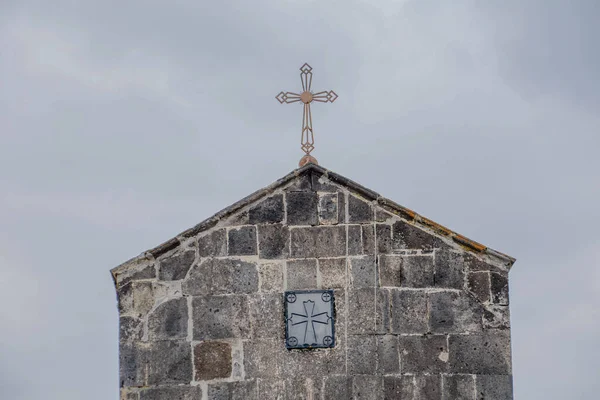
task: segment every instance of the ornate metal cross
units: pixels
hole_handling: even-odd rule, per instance
[[[314,314],[315,302],[310,300],[302,303],[306,314],[292,313],[290,320],[294,326],[300,324],[305,324],[304,340],[303,344],[313,344],[317,342],[317,338],[314,324],[327,324],[330,318],[327,312],[323,312]]]
[[[310,103],[314,101],[327,103],[328,102],[334,103],[338,96],[333,90],[314,93],[311,91],[312,77],[312,67],[306,63],[300,68],[301,74],[302,90],[301,94],[290,92],[281,92],[275,97],[281,104],[286,103],[294,103],[300,101],[304,104],[302,127],[301,148],[306,154],[299,163],[300,167],[309,162],[318,164],[316,159],[310,155],[314,147],[314,137],[312,125],[312,119]]]

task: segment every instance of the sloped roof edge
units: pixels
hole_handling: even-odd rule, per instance
[[[173,238],[145,252],[141,255],[131,259],[118,266],[114,270],[141,257],[145,258],[149,256],[155,258],[179,246],[183,241],[217,225],[220,220],[231,215],[244,207],[279,188],[294,179],[309,171],[315,171],[323,175],[331,181],[344,186],[367,199],[372,201],[376,201],[378,205],[390,212],[399,216],[417,225],[434,231],[440,235],[448,237],[458,244],[476,253],[483,253],[502,262],[510,268],[516,259],[463,236],[387,198],[343,176],[328,170],[316,164],[309,163],[304,166],[293,171],[264,188],[260,189],[240,200]]]

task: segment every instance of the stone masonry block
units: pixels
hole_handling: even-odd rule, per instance
[[[362,229],[360,225],[347,225],[348,245],[348,255],[362,255]]]
[[[490,305],[486,305],[484,308],[483,329],[510,329],[510,317],[509,306],[505,306],[492,304]]]
[[[476,400],[474,396],[475,388],[475,381],[473,375],[442,375],[442,400]],[[487,397],[484,398],[487,400]]]
[[[383,376],[384,393],[383,400],[390,400],[411,399],[408,397],[403,397],[403,393],[402,386],[403,376]],[[412,378],[412,376],[408,378]]]
[[[292,375],[286,377],[284,381],[285,387],[285,396],[281,399],[308,400],[314,400],[321,399],[322,379],[319,377],[310,376],[312,377],[296,376]]]
[[[441,400],[442,396],[441,377],[440,375],[418,375],[414,377],[413,397],[405,397],[408,399],[418,399],[437,400]]]
[[[377,358],[378,362],[377,367],[378,374],[395,374],[400,373],[400,359],[398,339],[397,335],[382,335],[377,337]]]
[[[118,296],[118,308],[121,316],[131,316],[139,318],[145,316],[154,307],[154,291],[152,282],[144,281],[132,281],[119,287],[117,292]]]
[[[347,222],[346,219],[346,193],[339,191],[338,192],[338,224],[344,224]]]
[[[284,338],[284,325],[281,316],[283,308],[282,301],[282,295],[279,293],[268,293],[266,294],[257,294],[249,296],[249,307],[251,315],[251,334],[252,338]]]
[[[319,203],[318,210],[319,224],[324,225],[332,225],[338,223],[338,193],[324,193],[319,195]]]
[[[140,400],[139,394],[140,393],[136,391],[132,391],[127,388],[123,388],[121,389],[120,390],[120,395],[119,399],[122,400]]]
[[[509,305],[509,292],[508,279],[507,275],[493,272],[490,275],[491,287],[492,295],[492,299],[494,303],[502,305]]]
[[[375,287],[377,282],[376,275],[376,262],[374,256],[362,256],[364,257],[350,258],[349,259],[351,286],[355,288],[366,287]]]
[[[482,330],[482,324],[483,308],[480,303],[463,292],[438,292],[430,294],[430,316],[429,321],[431,332],[438,333],[455,333],[478,332]]]
[[[375,255],[375,227],[371,223],[367,225],[361,225],[362,231],[362,253],[366,255]]]
[[[200,257],[222,256],[226,255],[227,244],[226,235],[226,231],[224,228],[215,230],[198,238],[198,249]]]
[[[318,225],[318,196],[316,192],[308,191],[303,191],[301,192],[289,192],[286,194],[287,214],[287,221],[288,225]]]
[[[513,391],[512,376],[508,375],[478,375],[475,377],[476,383],[477,399],[494,400],[513,400]]]
[[[282,354],[281,345],[281,341],[273,339],[254,339],[244,343],[244,367],[246,378],[270,378],[279,376],[280,364],[281,362],[280,357]]]
[[[371,205],[367,202],[360,199],[353,195],[348,195],[348,211],[349,223],[368,223],[373,221],[374,215]]]
[[[392,249],[392,228],[390,225],[382,224],[376,224],[375,229],[376,233],[376,237],[377,249],[378,254],[386,254],[391,253]]]
[[[208,383],[208,399],[213,400],[258,400],[257,380],[248,380],[247,381],[227,382]]]
[[[371,288],[359,288],[349,290],[348,295],[348,319],[347,324],[348,334],[372,334],[377,332],[378,328],[378,320],[384,320],[383,316],[377,316],[378,313],[388,312],[383,309],[376,309],[377,302],[377,297],[380,296],[379,289]]]
[[[399,341],[400,355],[402,362],[402,373],[409,373],[413,374],[426,373],[432,373],[436,374],[448,371],[448,365],[449,355],[447,343],[447,339],[445,335],[423,335],[421,336],[400,336]]]
[[[146,266],[136,271],[128,272],[124,275],[120,274],[116,276],[117,284],[119,287],[124,285],[132,281],[137,280],[152,279],[156,277],[156,269],[153,263]]]
[[[385,287],[400,287],[401,285],[402,270],[403,256],[397,255],[380,255],[379,258],[379,282],[380,286]]]
[[[148,385],[152,385],[185,384],[189,384],[192,379],[192,370],[191,347],[188,341],[172,341],[164,341],[150,342],[148,352],[147,377]]]
[[[345,288],[346,284],[346,258],[323,258],[318,260],[318,266],[321,277],[321,287],[325,289],[340,288]]]
[[[207,259],[198,265],[195,265],[190,272],[187,280],[183,282],[182,289],[184,294],[188,295],[223,294],[253,293],[258,291],[258,271],[255,263],[232,258],[230,259]]]
[[[287,290],[302,289],[313,289],[317,288],[317,259],[306,259],[304,260],[293,260],[287,261],[286,271],[287,277]]]
[[[393,224],[393,240],[392,247],[394,250],[415,249],[420,249],[426,251],[430,251],[439,246],[441,241],[431,234],[423,230],[403,221],[399,221]]]
[[[401,290],[395,289],[391,291],[391,322],[390,322],[392,333],[402,334],[403,333],[426,333],[428,329],[427,294],[423,291],[411,290]]]
[[[259,288],[261,292],[283,292],[283,284],[284,262],[275,262],[271,263],[259,264],[260,288]]]
[[[258,228],[259,252],[259,257],[263,259],[282,259],[287,258],[289,250],[289,238],[290,236],[289,229],[286,225],[276,224],[270,225],[259,225]]]
[[[141,319],[133,317],[124,316],[119,318],[119,337],[121,342],[122,341],[141,340],[143,333],[143,324]]]
[[[435,253],[435,286],[444,288],[463,289],[464,285],[464,274],[465,266],[463,257],[461,253],[457,253],[446,249],[438,249]]]
[[[202,398],[202,389],[198,386],[174,386],[170,387],[149,388],[140,391],[140,400],[166,400],[164,399],[173,400],[197,400]]]
[[[353,399],[360,400],[380,400],[383,395],[383,378],[380,376],[358,375],[353,377],[353,385],[352,389],[353,393]]]
[[[291,229],[291,258],[335,257],[346,255],[346,231],[345,226],[322,226],[318,227],[307,227]]]
[[[188,311],[186,298],[175,298],[167,301],[159,305],[148,317],[148,336],[149,340],[185,339],[187,337],[188,323]]]
[[[376,336],[368,335],[357,336],[351,335],[347,339],[347,373],[350,375],[375,375],[377,370],[377,358],[372,356],[377,354],[377,340]]]
[[[210,380],[220,378],[230,378],[232,371],[232,349],[229,343],[214,341],[208,341],[197,344],[194,348],[194,358],[195,380],[198,381]]]
[[[247,296],[243,295],[227,295],[223,296],[204,296],[194,297],[192,301],[193,319],[193,340],[221,339],[234,338],[248,338],[250,333],[250,322],[248,316],[248,305]]]
[[[161,260],[159,264],[159,279],[167,281],[184,279],[193,263],[195,259],[195,250],[191,249]]]
[[[277,194],[263,200],[249,209],[249,224],[254,224],[275,223],[282,222],[284,218],[284,213],[283,194]]]
[[[261,379],[263,378],[257,380],[258,390],[258,399],[263,400],[283,400],[285,395],[285,382],[282,380],[274,378],[268,379]]]
[[[478,272],[473,272],[468,274],[468,289],[480,302],[485,303],[490,301],[490,273],[486,271],[480,271]]]
[[[146,350],[140,342],[135,341],[133,342],[121,342],[119,346],[119,371],[120,387],[135,387],[144,386],[146,383],[146,377],[145,373],[146,369]]]
[[[332,375],[324,377],[324,399],[352,399],[352,378],[346,375]]]
[[[257,255],[257,245],[256,226],[244,226],[242,227],[230,229],[228,233],[228,255]]]
[[[450,362],[450,372],[455,373],[480,374],[487,375],[511,375],[511,360],[510,339],[508,331],[489,331],[484,333],[469,335],[450,335],[449,340]]]
[[[418,255],[414,256],[406,256],[402,259],[401,278],[401,286],[406,287],[421,288],[432,287],[434,284],[434,272],[433,257],[430,255]]]

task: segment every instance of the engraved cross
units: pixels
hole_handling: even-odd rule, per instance
[[[314,324],[327,324],[330,318],[327,312],[322,312],[314,315],[314,309],[315,303],[310,300],[303,302],[305,314],[292,313],[290,319],[293,325],[306,324],[305,328],[304,341],[305,344],[313,344],[317,343],[317,339]]]

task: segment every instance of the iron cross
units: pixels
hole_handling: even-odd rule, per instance
[[[314,137],[312,123],[312,117],[310,105],[313,101],[328,103],[327,102],[334,103],[338,96],[333,90],[314,93],[311,91],[312,77],[312,67],[306,63],[300,68],[301,74],[302,90],[301,94],[290,92],[281,92],[275,97],[281,104],[286,103],[294,103],[300,101],[304,104],[301,141],[301,149],[307,154],[300,160],[300,167],[309,162],[317,164],[317,160],[309,154],[314,150]]]

